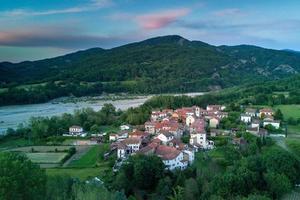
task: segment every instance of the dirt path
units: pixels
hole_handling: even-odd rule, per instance
[[[61,166],[63,167],[67,167],[73,160],[77,160],[81,158],[85,153],[89,151],[92,146],[90,145],[83,145],[81,146],[76,146],[76,153]]]

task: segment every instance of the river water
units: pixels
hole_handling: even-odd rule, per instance
[[[114,105],[118,109],[125,110],[131,107],[137,107],[143,104],[146,100],[150,99],[153,95],[148,95],[150,96],[145,96],[139,97],[135,99],[119,100],[111,101],[113,100],[105,100],[89,101],[73,103],[58,103],[54,104],[51,102],[39,104],[20,105],[8,106],[0,107],[0,134],[4,134],[7,128],[16,128],[18,124],[23,123],[25,126],[31,117],[49,117],[57,115],[60,115],[64,113],[73,113],[75,110],[90,107],[96,111],[100,110],[105,103],[110,103]],[[192,96],[203,95],[203,93],[187,93],[183,95]],[[175,95],[181,95],[179,94],[172,94]]]

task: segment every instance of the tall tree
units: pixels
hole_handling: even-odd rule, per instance
[[[0,199],[7,200],[41,200],[45,199],[46,189],[46,176],[45,171],[41,169],[38,165],[34,164],[27,158],[25,156],[14,153],[10,153],[4,152],[6,153],[0,153]]]

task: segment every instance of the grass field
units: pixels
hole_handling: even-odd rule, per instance
[[[91,177],[95,177],[100,175],[100,174],[105,172],[99,168],[62,168],[54,168],[52,169],[46,169],[46,173],[48,176],[63,175],[68,175],[74,178],[77,178],[81,180],[86,180]]]
[[[295,119],[300,118],[300,105],[279,105],[275,106],[275,109],[280,109],[282,112],[286,120],[287,119],[290,117],[297,118]]]
[[[107,144],[102,144],[101,146],[97,145],[93,147],[84,155],[79,159],[77,160],[72,161],[68,166],[69,167],[79,168],[86,167],[94,167],[96,166],[98,162],[102,161],[103,154],[109,149],[109,145]]]
[[[300,105],[278,105],[274,107],[276,108],[274,109],[280,109],[282,112],[284,116],[285,121],[286,120],[291,117],[295,118],[296,119],[300,118]],[[300,125],[295,126],[289,125],[288,126],[288,133],[295,134],[300,134]]]
[[[58,163],[62,160],[67,156],[67,153],[26,153],[26,155],[32,162],[37,163]]]

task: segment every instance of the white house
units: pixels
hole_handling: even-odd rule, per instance
[[[263,126],[266,127],[267,125],[271,125],[277,129],[281,128],[280,127],[280,121],[278,120],[264,120],[263,122]]]
[[[159,145],[156,149],[155,154],[159,157],[161,158],[167,169],[171,170],[178,169],[185,169],[188,165],[189,161],[185,159],[184,160],[183,152],[180,151],[173,147],[163,145]]]
[[[156,137],[163,142],[165,144],[166,144],[172,140],[173,138],[174,140],[174,135],[172,133],[166,132],[165,133],[161,133]]]
[[[124,158],[128,156],[133,153],[137,152],[140,149],[142,140],[139,138],[128,138],[118,143],[117,150],[117,154],[118,158]]]
[[[190,144],[193,145],[198,144],[202,146],[204,148],[206,148],[207,141],[206,138],[206,133],[191,133],[190,136]]]
[[[79,126],[74,125],[70,127],[69,130],[69,134],[74,136],[78,136],[82,134],[83,134],[83,128]]]
[[[187,115],[186,121],[186,125],[189,126],[193,124],[195,120],[195,117],[191,115],[189,115],[188,117]]]
[[[251,121],[251,117],[252,119],[251,115],[245,114],[241,114],[240,118],[242,122],[246,123],[250,123]]]

